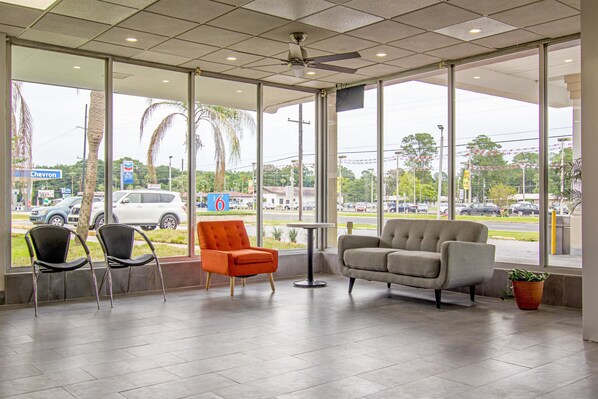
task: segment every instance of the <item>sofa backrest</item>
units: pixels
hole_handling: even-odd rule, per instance
[[[384,227],[380,243],[380,247],[432,252],[440,252],[441,246],[445,241],[460,241],[486,243],[488,236],[488,230],[486,226],[477,222],[463,221],[435,220],[392,219],[387,221]]]
[[[246,249],[250,247],[250,242],[244,224],[243,220],[224,220],[222,221],[205,221],[197,223],[197,228],[200,248],[203,250],[213,250],[228,251]]]

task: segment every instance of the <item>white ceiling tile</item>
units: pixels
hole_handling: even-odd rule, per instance
[[[0,24],[0,32],[5,34],[9,36],[16,36],[22,33],[22,31],[23,33],[25,28],[12,26],[8,25]]]
[[[3,24],[20,27],[27,27],[37,19],[43,12],[40,10],[8,4],[0,3],[0,24]]]
[[[537,0],[499,0],[501,1],[493,0],[451,0],[451,4],[452,4],[483,15],[488,15],[507,10],[539,1]]]
[[[62,0],[52,9],[52,13],[89,20],[109,24],[115,24],[125,19],[137,11],[136,9],[103,2],[96,0]]]
[[[264,56],[271,56],[289,49],[288,43],[285,43],[268,39],[258,37],[254,37],[249,39],[242,42],[237,43],[228,47],[229,48],[235,50],[256,54]]]
[[[581,0],[557,0],[560,1],[560,2],[575,8],[576,9],[580,11],[581,11]]]
[[[303,79],[314,80],[322,80],[331,75],[337,74],[337,72],[336,72],[311,67],[306,70],[306,72],[312,72],[314,73],[309,75],[306,73],[303,78]],[[291,68],[287,68],[287,71],[284,72],[284,74],[290,76],[294,76],[294,73],[289,69]]]
[[[34,29],[48,32],[64,34],[64,35],[85,38],[92,38],[109,27],[109,25],[102,24],[94,22],[50,13],[43,16],[33,27]]]
[[[230,65],[235,67],[239,67],[262,59],[264,57],[239,52],[232,50],[226,49],[222,49],[200,58],[203,60]],[[231,56],[237,59],[232,61],[227,60],[227,57],[231,57]]]
[[[245,8],[264,13],[292,20],[296,20],[315,13],[325,10],[334,6],[332,3],[322,0],[303,0],[299,1],[295,0],[255,0],[243,6]]]
[[[178,65],[189,62],[191,59],[191,57],[183,57],[172,55],[151,51],[144,51],[131,58],[147,61],[165,64],[172,65]]]
[[[88,41],[88,39],[59,33],[36,30],[37,29],[28,29],[19,37],[23,39],[67,47],[78,47]]]
[[[289,22],[287,20],[245,9],[237,9],[231,12],[209,22],[209,25],[227,29],[248,34],[255,35],[277,28]]]
[[[524,30],[518,29],[516,30],[507,32],[484,38],[472,41],[470,43],[479,44],[487,47],[498,48],[503,48],[522,44],[542,39],[543,36]]]
[[[302,83],[307,81],[304,79],[298,78],[294,76],[284,75],[276,74],[278,75],[273,75],[265,78],[264,80],[267,81],[281,84],[294,85]]]
[[[308,34],[302,44],[306,45],[338,34],[336,32],[301,23],[295,21],[275,29],[262,34],[263,37],[288,43],[291,42],[290,34],[296,32],[302,32]]]
[[[139,49],[107,43],[96,41],[91,41],[80,47],[81,49],[119,56],[126,57],[132,57],[142,52],[144,50]]]
[[[230,75],[253,79],[262,79],[268,76],[272,75],[272,73],[268,72],[242,68],[236,68],[231,70],[226,71],[225,74]]]
[[[411,69],[436,63],[442,60],[439,58],[424,54],[415,54],[417,55],[410,56],[387,62],[387,64],[396,66],[407,69]]]
[[[324,78],[322,79],[325,81],[336,83],[351,83],[367,79],[367,76],[359,74],[354,74],[338,73]]]
[[[348,7],[367,12],[386,18],[391,18],[435,4],[439,3],[442,0],[360,0],[353,0],[344,4]]]
[[[446,3],[441,3],[394,18],[393,20],[428,30],[434,30],[462,22],[480,17],[480,15],[451,5]]]
[[[220,2],[228,4],[239,7],[243,5],[252,1],[253,0],[217,0]]]
[[[358,72],[361,74],[372,77],[378,77],[395,74],[405,70],[406,69],[394,66],[385,64],[376,64],[364,68],[360,68]]]
[[[447,60],[448,58],[453,60],[471,56],[486,53],[492,51],[489,48],[474,44],[470,43],[463,43],[435,50],[427,52],[427,54]]]
[[[337,6],[302,19],[300,22],[339,32],[344,32],[355,29],[381,21],[382,18],[342,6]]]
[[[254,62],[246,64],[244,68],[250,68],[269,72],[278,74],[283,73],[289,70],[288,64],[276,60],[271,58],[264,58],[264,59]]]
[[[219,49],[218,47],[201,44],[177,39],[171,39],[155,46],[150,50],[154,51],[189,58],[197,58],[215,51]]]
[[[115,4],[134,8],[138,9],[142,9],[157,0],[101,0],[107,3]]]
[[[467,21],[436,30],[435,32],[462,40],[469,41],[517,29],[515,27],[487,17],[482,17],[476,19]],[[475,33],[469,31],[473,29],[481,29],[481,32]]]
[[[420,29],[394,21],[386,20],[381,22],[380,22],[347,32],[347,34],[361,38],[370,40],[381,43],[386,43],[419,34],[425,32],[424,30]]]
[[[359,58],[354,58],[356,59],[350,59],[338,61],[330,62],[326,62],[325,65],[332,65],[339,66],[356,69],[362,68],[375,64],[375,62]]]
[[[312,44],[308,48],[314,48],[319,50],[326,51],[333,53],[340,53],[356,51],[375,46],[377,43],[355,37],[346,35],[339,35]]]
[[[229,5],[219,3],[209,0],[196,0],[192,1],[184,0],[160,0],[149,7],[145,10],[151,12],[192,21],[199,23],[203,23],[222,15],[234,9],[234,7]]]
[[[554,0],[544,0],[540,2],[531,4],[507,11],[491,15],[492,18],[517,27],[526,27],[540,24],[576,15],[580,12]]]
[[[201,25],[178,36],[178,38],[219,47],[226,47],[230,45],[250,38],[250,36],[245,34],[224,29],[214,27],[207,25]]]
[[[525,29],[540,35],[546,37],[555,38],[571,34],[579,33],[581,30],[581,25],[580,16],[575,16],[563,19],[555,21],[542,24],[536,25],[527,28]]]
[[[460,43],[460,40],[432,32],[428,32],[422,34],[389,43],[390,45],[398,47],[420,53],[435,49]]]
[[[172,37],[195,27],[196,24],[186,21],[152,13],[141,11],[119,24],[119,26],[160,35]]]
[[[117,45],[142,49],[148,49],[168,39],[166,37],[119,27],[114,27],[94,38],[97,40],[108,43],[112,43]],[[130,42],[126,40],[128,38],[134,38],[138,40],[137,42]]]
[[[362,59],[364,59],[380,63],[381,62],[386,62],[391,60],[408,56],[414,54],[414,52],[407,50],[387,45],[378,46],[359,51]],[[380,57],[375,54],[385,53],[387,56]]]
[[[190,68],[194,69],[199,67],[203,71],[207,71],[214,72],[218,73],[233,69],[233,66],[227,65],[200,60],[193,60],[188,62],[180,65],[183,67]]]

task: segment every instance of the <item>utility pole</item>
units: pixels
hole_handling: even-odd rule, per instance
[[[374,169],[370,169],[372,168],[368,169],[370,173],[370,203],[373,204],[373,191],[374,193],[373,187],[374,173]]]
[[[442,174],[443,152],[443,134],[444,126],[440,124],[436,126],[440,129],[440,141],[439,160],[439,164],[438,185],[438,189],[437,212],[437,219],[440,219],[440,206],[441,202],[442,184],[442,179],[443,175]]]
[[[526,164],[524,163],[521,164],[522,168],[522,201],[525,201],[525,193],[526,195],[525,185],[526,181],[525,178]]]
[[[396,189],[395,208],[395,212],[398,213],[399,209],[399,159],[401,152],[399,151],[395,151],[396,159]]]
[[[338,157],[338,161],[339,181],[339,197],[337,201],[337,203],[341,204],[345,201],[343,201],[342,192],[342,159],[344,159],[348,156],[344,155],[339,155]]]
[[[169,156],[169,164],[168,175],[169,187],[169,191],[172,191],[172,176],[171,172],[172,166],[172,161],[173,155]]]
[[[298,120],[292,120],[291,118],[287,118],[289,122],[298,123],[298,137],[299,141],[298,156],[299,196],[299,213],[298,218],[301,222],[302,218],[303,198],[302,188],[303,190],[303,125],[305,124],[309,125],[311,123],[308,121],[303,121],[303,115],[302,104],[300,102],[298,112]]]
[[[290,177],[290,205],[289,209],[292,210],[294,209],[294,166],[297,161],[298,160],[292,160],[291,162]]]

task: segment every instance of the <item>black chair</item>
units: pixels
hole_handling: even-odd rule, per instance
[[[92,276],[92,280],[96,298],[97,307],[100,308],[96,276],[95,275],[89,249],[80,235],[73,231],[64,227],[52,225],[44,225],[31,228],[25,235],[25,238],[31,259],[33,284],[32,292],[27,303],[29,303],[32,295],[34,298],[35,316],[38,316],[38,295],[37,297],[39,275],[47,273],[59,273],[64,272],[64,300],[67,300],[67,273],[89,264]],[[67,259],[72,234],[76,237],[85,251],[87,257],[81,257],[68,262]]]
[[[97,231],[98,238],[104,252],[106,265],[107,267],[100,286],[100,290],[103,285],[106,274],[108,275],[108,284],[111,307],[113,306],[112,274],[110,269],[129,268],[127,288],[127,294],[130,288],[131,272],[132,267],[145,265],[153,261],[155,261],[159,275],[164,299],[166,301],[163,277],[160,264],[153,245],[147,236],[139,229],[123,224],[108,224],[100,227]],[[145,241],[151,250],[151,254],[145,254],[132,258],[135,236],[137,232]]]

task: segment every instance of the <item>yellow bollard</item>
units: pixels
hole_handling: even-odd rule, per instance
[[[347,225],[347,234],[351,235],[353,230],[353,223],[352,221],[348,221],[346,227]]]
[[[556,210],[553,209],[551,215],[551,253],[552,255],[556,255],[557,244],[556,241],[557,236],[556,223],[557,218],[556,217]]]

